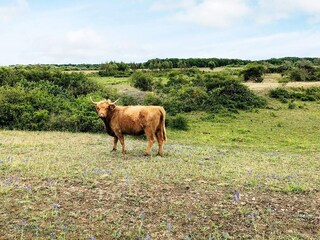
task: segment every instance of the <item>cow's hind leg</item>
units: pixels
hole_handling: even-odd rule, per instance
[[[158,150],[158,155],[163,156],[163,144],[164,140],[163,139],[163,135],[161,131],[157,131],[159,132],[156,132],[156,135],[159,147]]]
[[[146,156],[150,155],[151,149],[155,141],[154,139],[154,135],[151,131],[149,132],[146,131],[145,133],[148,141],[148,146],[144,154]]]
[[[118,136],[117,138],[115,135],[113,143],[113,147],[112,151],[116,151],[117,149]]]

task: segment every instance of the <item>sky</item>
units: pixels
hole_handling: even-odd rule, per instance
[[[295,57],[320,57],[320,0],[314,0],[53,0],[0,0],[0,65],[33,64],[104,63],[110,61],[143,62],[153,58],[235,58],[253,60],[258,60],[290,56]]]

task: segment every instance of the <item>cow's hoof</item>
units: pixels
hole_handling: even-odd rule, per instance
[[[144,155],[145,156],[150,156],[150,153],[145,152]]]
[[[157,157],[158,156],[164,157],[164,154],[162,153],[157,153]]]
[[[116,152],[118,150],[116,149],[112,149],[111,152]]]

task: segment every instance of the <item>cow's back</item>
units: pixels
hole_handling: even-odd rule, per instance
[[[155,128],[159,125],[162,107],[158,106],[117,106],[116,110],[115,115],[112,121],[112,128],[116,128],[125,134],[141,134],[144,132],[144,128],[148,127]]]

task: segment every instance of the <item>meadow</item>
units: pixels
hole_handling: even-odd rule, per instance
[[[191,127],[189,131],[177,131],[168,129],[168,140],[165,146],[165,158],[157,157],[155,145],[151,157],[142,157],[146,144],[145,139],[126,137],[128,151],[124,157],[121,152],[111,153],[112,138],[103,133],[98,134],[58,132],[0,131],[0,239],[266,239],[316,239],[320,237],[319,226],[320,146],[320,129],[318,123],[320,116],[320,103],[302,103],[300,108],[288,109],[286,104],[271,101],[269,108],[227,116],[217,116],[212,120],[208,114],[201,112],[188,114]]]
[[[85,76],[68,73],[61,82],[57,81],[59,73],[40,70],[33,70],[34,80],[53,75],[32,95],[26,90],[15,91],[16,86],[6,79],[10,87],[3,87],[0,99],[7,107],[17,107],[17,99],[23,100],[30,111],[30,116],[35,115],[28,104],[34,97],[36,106],[49,106],[47,115],[35,126],[40,128],[52,119],[48,114],[63,107],[65,117],[55,119],[68,131],[29,131],[0,129],[0,239],[139,239],[143,240],[160,239],[280,239],[287,240],[320,238],[320,128],[319,124],[320,112],[319,89],[314,88],[312,101],[301,101],[306,93],[299,89],[292,95],[283,91],[275,92],[279,98],[270,98],[269,89],[278,86],[318,86],[319,82],[280,83],[283,78],[278,72],[265,74],[263,83],[245,82],[247,86],[266,99],[267,105],[261,108],[253,107],[246,111],[234,109],[218,111],[192,111],[180,113],[190,126],[186,132],[167,126],[167,141],[164,147],[164,157],[156,156],[157,147],[155,142],[151,156],[143,156],[147,143],[144,137],[126,137],[127,154],[123,155],[120,150],[111,153],[113,138],[102,131],[104,125],[96,117],[88,96],[100,97],[104,94],[120,98],[123,103],[131,104],[133,100],[143,102],[149,93],[133,88],[128,77],[102,77],[90,72]],[[190,75],[169,79],[164,73],[154,72],[163,83],[179,84],[180,79],[190,81]],[[204,72],[226,72],[236,77],[241,67],[223,67],[213,69],[205,68]],[[172,85],[171,97],[185,87]],[[34,86],[23,82],[19,86]],[[288,94],[287,100],[278,94]],[[52,82],[62,86],[53,88]],[[76,130],[90,131],[82,134]],[[66,97],[76,99],[68,102]],[[174,106],[174,97],[169,106]],[[53,93],[60,97],[56,101]],[[44,92],[49,94],[38,98]],[[17,113],[15,119],[21,119]],[[51,102],[57,104],[52,107]]]

